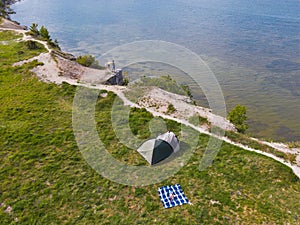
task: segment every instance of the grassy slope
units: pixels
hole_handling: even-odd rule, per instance
[[[0,160],[0,224],[13,224],[17,217],[22,224],[134,224],[249,224],[266,222],[280,224],[288,223],[293,224],[300,224],[300,183],[298,178],[286,167],[268,158],[224,144],[211,168],[203,172],[198,171],[199,161],[209,138],[203,135],[199,136],[200,143],[195,153],[187,165],[176,175],[161,183],[142,188],[129,187],[111,182],[94,172],[84,160],[77,147],[72,130],[72,101],[75,88],[65,84],[60,86],[42,83],[27,70],[36,64],[36,62],[15,68],[11,67],[12,63],[36,55],[37,52],[28,51],[23,44],[10,43],[10,45],[0,45]],[[124,161],[128,158],[130,163],[139,164],[144,163],[140,157],[119,144],[111,131],[109,109],[115,96],[110,92],[107,98],[99,98],[96,119],[99,127],[105,135],[100,135],[103,141],[114,156]],[[194,206],[186,205],[167,210],[163,209],[157,194],[157,189],[161,185],[180,183]],[[133,110],[131,114],[131,126],[142,138],[148,135],[146,128],[140,133],[137,128],[149,120],[152,116],[141,110]],[[12,34],[0,32],[0,41],[11,39]],[[211,205],[210,200],[220,201],[221,205]],[[5,212],[8,206],[12,207],[11,215]],[[122,155],[118,154],[114,149],[122,149]],[[169,122],[169,126],[176,128],[177,124]],[[24,53],[20,54],[21,48]]]

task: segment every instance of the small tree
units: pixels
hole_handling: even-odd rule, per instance
[[[234,124],[238,132],[243,133],[248,129],[247,119],[246,112],[246,107],[244,106],[238,105],[230,111],[228,115],[228,118],[230,122]]]
[[[39,32],[42,39],[49,41],[51,41],[51,40],[48,30],[43,26],[41,27]]]
[[[41,34],[40,33],[38,29],[38,24],[34,23],[33,22],[29,29],[29,31],[30,29],[29,34],[35,37],[37,37]]]

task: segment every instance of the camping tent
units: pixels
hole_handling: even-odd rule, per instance
[[[179,141],[176,136],[173,132],[167,132],[167,133],[160,135],[155,139],[148,140],[139,147],[138,152],[148,161],[150,165],[153,165],[165,159],[175,152],[179,151],[180,147],[179,145]]]

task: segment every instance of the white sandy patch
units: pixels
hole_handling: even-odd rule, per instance
[[[173,117],[187,121],[192,117],[197,115],[208,119],[212,126],[217,126],[225,130],[231,130],[235,131],[234,125],[224,118],[215,114],[211,113],[211,110],[203,107],[193,105],[188,97],[172,93],[170,93],[158,88],[151,88],[147,94],[139,99],[138,104],[143,107],[151,109],[159,113],[166,114],[169,105],[173,105],[175,109],[175,113],[169,114]]]

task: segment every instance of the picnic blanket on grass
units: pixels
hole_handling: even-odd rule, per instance
[[[168,186],[164,186],[158,189],[160,200],[161,198],[161,202],[162,202],[165,209],[168,208],[174,207],[180,205],[186,204],[190,204],[181,187],[179,184],[175,184],[177,185]]]

